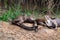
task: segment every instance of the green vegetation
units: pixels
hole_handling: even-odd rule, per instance
[[[6,21],[10,21],[8,20],[13,19],[19,15],[22,15],[26,13],[29,17],[31,14],[32,14],[37,17],[40,16],[44,16],[45,15],[44,10],[45,12],[45,9],[42,11],[41,12],[37,10],[32,11],[28,10],[22,11],[20,8],[20,7],[15,8],[17,9],[13,8],[8,8],[10,9],[6,11],[8,12],[3,13],[1,17],[0,15],[0,20]],[[59,10],[54,12],[57,13],[52,16],[59,17],[60,17],[60,11]]]
[[[13,8],[8,8],[10,9],[6,11],[8,12],[3,13],[1,17],[0,15],[0,20],[7,21],[11,19],[14,19],[16,16],[20,15],[20,10],[21,12],[20,7],[15,8],[17,9]]]
[[[28,16],[33,15],[37,17],[35,18],[43,16],[47,13],[45,13],[47,10],[47,8],[42,7],[42,8],[38,10],[38,9],[31,11],[33,10],[22,10],[20,5],[19,4],[16,8],[12,7],[8,8],[10,9],[6,11],[8,12],[3,13],[0,17],[0,20],[7,21],[11,20],[15,18],[19,15],[27,14]],[[56,17],[60,17],[60,10],[56,10],[53,15],[54,16]]]
[[[3,13],[0,17],[0,20],[6,21],[10,21],[8,20],[13,19],[19,15],[22,15],[26,13],[29,17],[31,14],[36,16],[37,18],[38,14],[39,16],[38,11],[34,10],[36,11],[25,10],[24,13],[19,7],[15,9],[13,8],[8,8],[10,9],[6,11],[8,12]]]

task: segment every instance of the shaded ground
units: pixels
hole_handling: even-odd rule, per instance
[[[59,30],[50,29],[40,26],[39,25],[39,29],[38,32],[30,31],[25,30],[17,26],[12,25],[7,22],[4,22],[0,21],[0,40],[60,40],[60,28],[57,29]]]

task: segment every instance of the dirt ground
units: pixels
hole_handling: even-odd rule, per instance
[[[0,40],[60,40],[60,28],[56,29],[58,30],[50,29],[46,28],[42,26],[39,26],[39,28],[38,32],[30,31],[25,30],[17,26],[13,25],[9,24],[11,23],[0,21]]]

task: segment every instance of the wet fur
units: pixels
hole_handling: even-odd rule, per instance
[[[13,25],[16,25],[26,30],[33,31],[34,30],[36,32],[38,28],[38,25],[35,26],[35,24],[31,27],[29,27],[22,24],[24,23],[20,23],[18,24],[19,21],[12,22]]]
[[[30,30],[31,31],[32,30],[37,31],[38,27],[37,23],[35,21],[28,17],[28,18],[25,16],[20,16],[18,17],[12,21],[12,24],[16,25],[26,30]],[[24,23],[32,23],[34,25],[31,27],[29,27],[22,24]],[[23,21],[22,22],[22,20],[23,20]],[[35,24],[36,24],[36,25],[35,26]]]

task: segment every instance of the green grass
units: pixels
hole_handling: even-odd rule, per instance
[[[11,20],[15,18],[19,15],[22,15],[25,14],[29,16],[34,14],[31,13],[33,12],[29,10],[25,10],[24,12],[20,9],[19,8],[15,9],[9,8],[10,9],[6,11],[8,12],[3,13],[0,17],[0,20],[7,21]],[[35,16],[37,16],[39,14],[35,11],[33,11]]]
[[[11,20],[9,19],[13,19],[17,16],[22,14],[20,13],[21,11],[19,7],[16,9],[12,8],[14,9],[10,8],[8,9],[10,10],[6,10],[8,11],[4,13],[0,16],[0,20],[7,21]]]
[[[13,8],[8,8],[10,9],[6,11],[8,12],[2,13],[1,17],[0,15],[0,20],[4,21],[8,21],[13,19],[17,17],[19,15],[27,14],[29,17],[31,14],[31,12],[27,10],[23,11],[25,12],[22,11],[20,6],[18,4],[17,8],[11,7]]]
[[[16,8],[12,7],[13,8],[8,8],[10,9],[6,11],[8,12],[3,13],[0,17],[0,20],[7,21],[11,20],[15,18],[19,15],[21,15],[25,14],[29,16],[32,15],[34,15],[36,18],[41,17],[45,15],[45,11],[47,11],[47,9],[45,8],[43,8],[39,10],[32,10],[34,11],[30,10],[23,10],[25,11],[21,10],[21,8],[19,4]],[[56,10],[58,11],[55,11],[55,15],[53,16],[58,17],[59,16],[60,18],[60,10]]]

